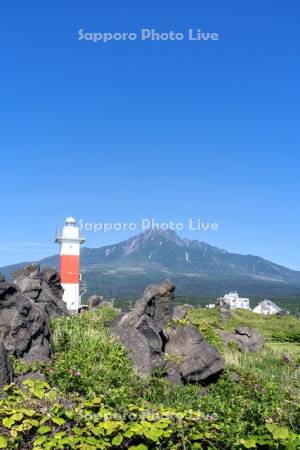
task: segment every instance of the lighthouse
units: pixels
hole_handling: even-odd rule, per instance
[[[61,283],[64,290],[63,298],[69,310],[74,312],[78,312],[81,306],[81,299],[80,284],[81,280],[80,269],[80,246],[85,240],[81,235],[80,237],[79,229],[76,225],[76,220],[72,217],[68,217],[65,222],[65,225],[61,234],[57,234],[55,242],[61,245],[60,256],[60,271]]]

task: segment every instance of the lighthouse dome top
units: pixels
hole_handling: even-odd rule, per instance
[[[75,218],[74,218],[71,216],[70,216],[66,218],[66,225],[71,226],[75,226],[76,222]]]

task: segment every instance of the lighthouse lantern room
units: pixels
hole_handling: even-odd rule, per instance
[[[62,233],[57,234],[55,242],[61,245],[60,256],[60,272],[61,282],[64,289],[63,299],[65,302],[69,311],[78,312],[81,306],[81,302],[80,283],[81,279],[80,272],[80,246],[85,240],[79,233],[79,229],[76,225],[76,220],[72,217],[68,217],[65,222]]]

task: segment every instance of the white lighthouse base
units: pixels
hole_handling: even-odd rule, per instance
[[[79,284],[63,283],[62,282],[62,286],[64,290],[63,299],[67,306],[68,310],[74,312],[78,312],[81,307],[81,299],[79,291]]]

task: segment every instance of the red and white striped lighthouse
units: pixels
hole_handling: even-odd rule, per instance
[[[63,299],[66,303],[67,307],[70,311],[78,312],[81,306],[80,283],[81,279],[80,272],[80,246],[85,240],[79,233],[79,229],[76,225],[76,220],[72,217],[67,217],[62,234],[57,234],[55,242],[61,245],[60,258],[60,272],[61,282],[64,289]]]

